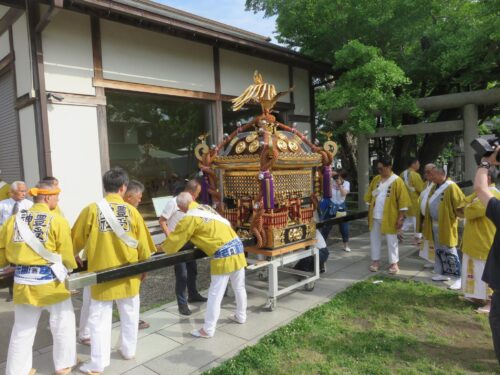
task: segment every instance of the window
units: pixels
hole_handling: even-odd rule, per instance
[[[152,215],[154,211],[150,198],[174,194],[177,189],[183,185],[185,179],[193,178],[198,171],[197,160],[194,156],[194,148],[198,142],[198,136],[204,133],[211,132],[212,114],[212,103],[208,102],[189,100],[153,95],[110,91],[105,93],[107,98],[107,119],[110,163],[111,167],[120,166],[127,170],[131,179],[135,179],[145,184],[145,190],[140,208],[141,213]],[[214,138],[211,133],[209,140]]]

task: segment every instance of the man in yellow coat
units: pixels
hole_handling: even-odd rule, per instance
[[[494,239],[496,231],[496,227],[486,216],[486,208],[475,192],[464,199],[464,210],[465,224],[464,228],[462,250],[463,254],[462,265],[462,287],[465,297],[483,301],[487,304],[476,310],[481,313],[489,313],[490,310],[489,289],[488,285],[482,281],[482,275],[484,271],[486,261]],[[493,183],[496,172],[495,167],[491,167],[488,172],[488,181],[489,189],[495,198],[500,199],[500,192]]]
[[[454,277],[454,284],[449,288],[457,290],[461,288],[460,270],[461,271],[460,261],[456,247],[458,244],[458,210],[461,206],[464,198],[464,195],[458,185],[446,177],[446,173],[442,167],[435,167],[432,172],[432,180],[435,185],[431,191],[426,206],[423,224],[423,231],[425,238],[432,239],[435,247],[435,266],[434,270],[437,276],[432,277],[432,281],[447,281]]]
[[[113,168],[103,175],[103,185],[107,196],[102,200],[88,206],[82,211],[72,229],[73,244],[75,255],[85,248],[89,271],[96,271],[137,262],[149,258],[154,245],[143,219],[137,210],[123,200],[129,180],[126,172],[120,168]],[[117,304],[121,322],[120,353],[124,359],[133,359],[136,352],[140,303],[139,294],[141,275],[136,275],[92,286],[88,323],[90,330],[91,360],[80,367],[80,371],[87,373],[101,373],[110,363],[112,316],[113,300]]]
[[[371,248],[371,256],[372,262],[369,269],[373,272],[378,271],[380,264],[382,234],[385,235],[389,253],[389,274],[396,274],[400,271],[398,266],[399,258],[399,253],[397,233],[402,227],[405,213],[411,205],[411,201],[404,183],[402,179],[392,172],[392,160],[388,157],[381,157],[377,163],[377,168],[379,175],[375,176],[371,182],[364,198],[369,207],[368,219],[369,223]]]
[[[414,234],[414,240],[415,244],[418,244],[422,237],[417,226],[417,217],[419,214],[419,198],[421,193],[424,189],[425,185],[418,171],[420,168],[420,163],[418,159],[414,158],[409,160],[408,168],[399,175],[403,180],[411,200],[411,205],[406,213],[406,218],[405,218],[400,236],[402,236],[402,233],[413,228]]]
[[[0,201],[10,198],[10,185],[4,181],[0,178]],[[1,169],[0,171],[0,176],[1,174]]]
[[[7,375],[30,375],[36,372],[32,367],[32,349],[38,323],[42,310],[47,310],[50,315],[50,327],[53,338],[53,360],[57,375],[69,374],[76,363],[75,317],[69,291],[65,287],[64,281],[68,269],[77,268],[73,254],[69,224],[65,219],[51,211],[58,203],[59,190],[48,184],[41,183],[35,188],[30,189],[30,194],[34,196],[35,203],[30,209],[18,213],[7,220],[0,231],[0,268],[10,263],[16,264],[14,283],[15,322],[12,331],[8,353],[6,371]]]
[[[202,328],[190,333],[196,337],[210,338],[214,335],[218,318],[220,314],[220,305],[229,280],[235,293],[236,303],[236,313],[229,318],[242,325],[246,320],[247,296],[245,286],[245,268],[247,264],[245,258],[243,244],[231,227],[229,222],[208,206],[200,205],[193,201],[191,194],[184,192],[179,194],[176,199],[179,209],[186,214],[177,224],[174,231],[170,233],[161,246],[164,252],[170,254],[178,252],[187,241],[191,241],[195,246],[211,257],[210,265],[211,273],[211,283],[209,289],[205,322]]]

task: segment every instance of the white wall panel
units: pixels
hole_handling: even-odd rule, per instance
[[[221,84],[221,88],[222,94],[229,95],[239,96],[249,85],[253,83],[253,74],[256,69],[263,75],[264,81],[275,85],[278,92],[287,90],[289,87],[288,66],[259,58],[230,51],[221,49],[220,54]],[[287,94],[278,100],[286,103],[290,101],[289,94]]]
[[[310,88],[308,72],[307,70],[297,68],[293,68],[294,95],[294,100],[295,108],[294,113],[300,115],[305,115],[309,116],[310,114],[309,88]]]
[[[24,13],[13,25],[13,38],[15,57],[16,79],[17,93],[18,97],[31,92],[32,86],[32,73],[31,58],[26,16]]]
[[[102,198],[101,166],[96,108],[91,107],[64,105],[51,105],[48,108],[49,127],[52,158],[53,175],[59,179],[61,186],[60,205],[63,212],[68,221],[73,224],[81,210],[87,205]]]
[[[212,47],[205,45],[125,25],[103,20],[101,24],[103,72],[105,78],[115,80],[207,92],[215,92]]]
[[[0,18],[4,16],[10,8],[10,7],[5,6],[1,5],[0,6]]]
[[[0,60],[2,59],[10,53],[9,36],[9,31],[5,31],[1,36],[0,34]]]
[[[296,122],[297,127],[296,125],[297,130],[298,130],[303,133],[307,130],[309,132],[308,137],[309,140],[311,140],[311,124],[306,122]]]
[[[28,186],[31,187],[35,185],[40,179],[36,134],[35,119],[34,106],[31,105],[21,109],[18,113],[20,125],[22,156],[24,172],[24,178]]]
[[[60,11],[42,33],[42,39],[46,90],[51,91],[95,95],[95,90],[92,84],[93,73],[93,57],[90,24],[90,20],[89,16],[69,11]]]

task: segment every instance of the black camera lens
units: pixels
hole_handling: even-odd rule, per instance
[[[332,178],[335,180],[337,180],[339,177],[339,175],[334,175]]]

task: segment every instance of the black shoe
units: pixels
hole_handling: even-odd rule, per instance
[[[202,296],[203,295],[198,294],[192,297],[191,296],[188,298],[188,302],[192,303],[197,302],[206,302],[207,300],[207,298]]]
[[[180,314],[188,316],[192,314],[192,313],[187,304],[182,304],[184,305],[178,305],[178,309]]]

